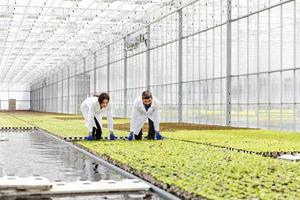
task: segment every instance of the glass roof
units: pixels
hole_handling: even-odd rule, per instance
[[[0,0],[0,81],[23,82],[33,82],[43,77],[46,77],[49,71],[58,70],[99,49],[112,42],[117,40],[155,20],[165,15],[178,9],[183,3],[178,0]],[[187,0],[184,3],[190,2]]]

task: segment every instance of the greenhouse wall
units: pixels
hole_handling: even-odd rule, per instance
[[[231,0],[201,0],[192,3],[142,28],[129,36],[145,35],[147,39],[147,44],[141,43],[136,49],[127,49],[125,43],[126,38],[115,42],[67,66],[61,66],[61,71],[53,73],[46,79],[31,86],[31,109],[39,111],[70,113],[80,113],[79,105],[85,98],[99,92],[110,92],[115,116],[129,118],[133,101],[144,89],[150,89],[161,102],[161,116],[163,121],[197,123],[286,130],[300,131],[300,0],[251,0],[247,1]]]
[[[29,83],[25,82],[0,82],[0,110],[8,110],[9,108],[9,99],[16,99],[16,109],[19,110],[29,110],[30,108],[30,87]]]

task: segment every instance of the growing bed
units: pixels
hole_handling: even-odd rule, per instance
[[[173,130],[166,130],[162,134],[170,139],[159,141],[100,141],[88,142],[84,141],[76,142],[76,144],[125,169],[146,179],[167,190],[176,194],[182,198],[189,199],[193,198],[197,199],[203,197],[213,199],[223,198],[228,199],[256,198],[263,199],[300,199],[300,167],[299,162],[290,162],[253,154],[247,154],[236,151],[230,151],[229,149],[240,149],[260,152],[279,151],[300,151],[300,134],[294,133],[246,129],[230,129],[222,127],[212,128],[208,130],[202,130],[192,124],[190,130],[178,130],[182,128],[171,126]],[[16,112],[9,115],[61,137],[66,136],[85,136],[87,131],[80,116],[76,115],[69,115],[29,112]],[[128,124],[128,119],[115,119],[117,129],[121,125]],[[116,136],[126,136],[128,131],[122,130],[116,130]],[[104,135],[108,135],[108,130],[104,128]]]

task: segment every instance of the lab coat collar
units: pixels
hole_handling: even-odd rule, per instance
[[[149,113],[153,111],[153,109],[157,107],[158,99],[157,101],[156,97],[153,96],[152,99],[152,103],[147,112],[143,102],[142,97],[143,96],[138,96],[138,99],[140,103],[140,109],[141,109],[147,113]]]

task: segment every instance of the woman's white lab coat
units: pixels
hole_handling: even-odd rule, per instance
[[[107,122],[109,131],[113,131],[113,120],[110,102],[106,108],[100,108],[100,105],[98,101],[98,97],[89,97],[81,104],[80,108],[85,120],[85,126],[88,128],[89,132],[92,132],[94,126],[95,128],[96,126],[94,118],[95,116],[102,129],[102,118],[105,113],[107,117]]]
[[[155,131],[159,131],[160,116],[159,115],[159,107],[160,103],[158,99],[154,97],[153,96],[151,107],[150,107],[147,112],[146,110],[143,103],[142,98],[140,95],[139,97],[137,97],[135,101],[134,100],[132,115],[131,119],[131,123],[130,132],[133,132],[134,134],[138,134],[142,128],[145,122],[148,118],[154,122],[154,125]]]

